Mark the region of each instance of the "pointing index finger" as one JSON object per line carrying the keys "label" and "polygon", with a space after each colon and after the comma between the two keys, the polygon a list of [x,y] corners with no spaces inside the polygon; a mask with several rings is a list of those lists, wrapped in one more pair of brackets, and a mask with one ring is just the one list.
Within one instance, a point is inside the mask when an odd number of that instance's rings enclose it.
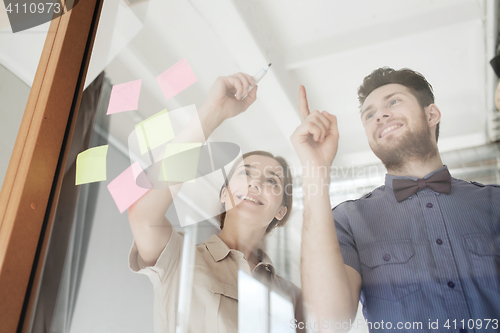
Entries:
{"label": "pointing index finger", "polygon": [[302,84],[299,90],[299,112],[302,123],[307,117],[310,113],[308,106],[307,98],[305,88]]}

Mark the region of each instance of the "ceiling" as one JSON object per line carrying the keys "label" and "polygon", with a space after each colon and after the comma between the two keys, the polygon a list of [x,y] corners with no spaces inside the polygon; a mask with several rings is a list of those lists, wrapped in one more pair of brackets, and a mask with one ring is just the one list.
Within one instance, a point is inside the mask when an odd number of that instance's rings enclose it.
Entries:
{"label": "ceiling", "polygon": [[[491,134],[489,129],[494,112],[493,95],[497,80],[488,62],[496,53],[496,5],[494,0],[293,0],[174,0],[105,0],[87,79],[86,86],[104,69],[114,85],[139,79],[143,80],[138,110],[111,115],[111,135],[126,148],[128,136],[137,123],[166,108],[170,110],[193,104],[200,107],[210,86],[218,76],[232,74],[239,71],[254,74],[269,62],[273,64],[270,71],[261,82],[257,102],[242,115],[225,122],[210,138],[215,141],[229,141],[237,144],[245,151],[263,149],[282,155],[298,168],[298,160],[289,141],[290,135],[299,124],[298,107],[298,88],[301,83],[307,88],[310,108],[328,111],[338,116],[340,135],[339,149],[334,164],[340,167],[372,164],[378,161],[369,149],[359,117],[356,91],[363,78],[378,67],[389,66],[397,69],[407,67],[422,72],[433,86],[437,104],[442,113],[440,148],[442,152],[483,145],[490,140]],[[30,86],[49,24],[45,24],[20,34],[2,34],[0,41],[0,62]],[[158,75],[183,58],[187,59],[198,79],[196,83],[169,101],[165,100],[155,80]]]}
{"label": "ceiling", "polygon": [[[490,1],[460,0],[414,0],[410,1],[380,0],[331,1],[309,0],[256,0],[252,1],[222,0],[213,1],[195,0],[172,1],[150,0],[129,5],[119,0],[106,0],[90,71],[97,75],[104,66],[114,85],[142,78],[143,85],[139,102],[139,110],[112,115],[110,133],[126,145],[128,136],[138,122],[166,108],[171,110],[190,104],[202,105],[206,93],[216,77],[242,71],[253,75],[268,62],[273,62],[271,70],[261,82],[257,101],[245,114],[227,121],[213,134],[212,140],[236,142],[244,151],[263,149],[285,156],[298,167],[298,162],[288,138],[299,124],[298,107],[298,88],[301,83],[307,88],[310,108],[329,111],[339,117],[340,145],[335,164],[341,166],[370,164],[378,161],[369,149],[359,117],[356,91],[363,78],[378,67],[389,66],[397,69],[407,67],[423,73],[433,86],[437,104],[442,113],[440,151],[448,151],[485,144],[488,140],[487,125],[488,115],[494,108],[491,102],[496,78],[488,63],[495,53],[495,27],[487,22],[488,15],[493,16],[493,6]],[[154,78],[183,58],[187,59],[199,81],[169,101],[165,101]],[[100,50],[96,47],[101,43],[107,46]]]}
{"label": "ceiling", "polygon": [[[363,78],[378,67],[389,66],[397,69],[407,67],[422,72],[433,86],[437,104],[442,113],[439,147],[442,153],[481,146],[499,137],[494,135],[495,120],[500,123],[500,117],[494,106],[493,97],[497,79],[488,62],[495,54],[497,35],[497,3],[493,0],[292,0],[175,0],[105,0],[86,81],[86,87],[104,69],[113,85],[143,79],[138,110],[110,115],[110,142],[127,154],[128,138],[139,122],[165,109],[172,110],[193,104],[200,107],[210,86],[218,76],[242,72],[255,74],[270,61],[274,65],[259,85],[258,99],[244,114],[226,121],[212,134],[211,141],[226,141],[238,144],[244,152],[254,150],[267,150],[287,158],[293,165],[295,174],[300,174],[299,162],[288,138],[300,122],[298,114],[298,90],[300,83],[306,87],[310,109],[326,110],[338,117],[340,136],[339,149],[334,165],[342,171],[340,178],[354,178],[349,172],[356,167],[380,163],[369,148],[359,116],[356,91]],[[0,24],[0,63],[31,87],[46,34],[51,32],[47,23],[20,33],[8,33],[8,26]],[[197,82],[170,100],[166,101],[155,78],[183,58],[187,60],[198,78]],[[6,21],[4,16],[0,7],[0,20]]]}

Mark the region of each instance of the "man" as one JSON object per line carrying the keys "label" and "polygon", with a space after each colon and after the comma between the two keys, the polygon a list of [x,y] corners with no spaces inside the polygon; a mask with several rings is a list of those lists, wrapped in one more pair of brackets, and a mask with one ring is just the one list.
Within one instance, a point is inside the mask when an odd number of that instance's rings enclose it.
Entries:
{"label": "man", "polygon": [[500,187],[469,183],[449,176],[447,167],[443,166],[437,146],[441,114],[434,102],[432,88],[422,75],[409,69],[379,68],[365,78],[358,91],[361,108],[361,119],[371,148],[387,169],[385,184],[359,199],[342,203],[330,212],[329,191],[329,169],[337,151],[338,137],[336,118],[326,112],[309,112],[304,87],[299,91],[302,123],[293,134],[291,140],[303,165],[313,165],[324,173],[304,170],[304,220],[302,242],[302,284],[304,297],[318,330],[348,331],[356,315],[358,300],[361,300],[369,329],[374,331],[495,332],[500,329]]}

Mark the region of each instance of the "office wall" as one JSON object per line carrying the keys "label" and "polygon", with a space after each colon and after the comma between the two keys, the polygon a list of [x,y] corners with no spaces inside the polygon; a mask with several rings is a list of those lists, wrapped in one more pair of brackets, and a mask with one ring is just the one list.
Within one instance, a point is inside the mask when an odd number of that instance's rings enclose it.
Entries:
{"label": "office wall", "polygon": [[2,186],[9,162],[17,135],[22,118],[31,88],[27,85],[11,72],[0,64],[0,188]]}
{"label": "office wall", "polygon": [[[130,159],[112,145],[109,145],[107,161],[107,181],[100,183],[97,201],[97,205],[84,266],[81,283],[79,288],[71,326],[69,333],[122,333],[153,332],[153,287],[146,276],[133,273],[128,269],[128,255],[133,239],[129,225],[127,213],[120,214],[106,186],[113,179],[130,165]],[[202,242],[218,230],[207,222],[197,223],[197,242]],[[179,230],[179,224],[170,210],[167,214],[175,228]]]}
{"label": "office wall", "polygon": [[[147,277],[132,273],[128,268],[128,254],[133,240],[126,212],[120,214],[113,200],[106,187],[108,181],[100,183],[96,210],[85,265],[79,290],[70,332],[74,333],[103,332],[109,333],[113,332],[120,333],[153,332],[153,293],[152,286]],[[112,180],[130,164],[130,160],[111,145],[108,150],[107,167],[108,180]]]}

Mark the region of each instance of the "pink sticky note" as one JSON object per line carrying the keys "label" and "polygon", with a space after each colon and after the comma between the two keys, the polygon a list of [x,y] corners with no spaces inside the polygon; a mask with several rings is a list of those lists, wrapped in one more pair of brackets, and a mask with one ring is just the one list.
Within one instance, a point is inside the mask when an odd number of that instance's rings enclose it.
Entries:
{"label": "pink sticky note", "polygon": [[106,115],[122,112],[125,111],[137,110],[142,80],[140,78],[139,80],[131,81],[126,83],[115,85],[113,86],[109,103]]}
{"label": "pink sticky note", "polygon": [[156,78],[159,85],[167,101],[197,81],[197,78],[188,63],[186,59],[184,58],[171,67],[161,74]]}
{"label": "pink sticky note", "polygon": [[[136,162],[128,168],[112,181],[108,185],[107,187],[115,202],[121,214],[126,210],[144,195],[152,188],[151,184],[148,180],[139,164]],[[146,184],[149,188],[145,188],[141,187],[136,184],[136,175],[139,175],[141,184]]]}

